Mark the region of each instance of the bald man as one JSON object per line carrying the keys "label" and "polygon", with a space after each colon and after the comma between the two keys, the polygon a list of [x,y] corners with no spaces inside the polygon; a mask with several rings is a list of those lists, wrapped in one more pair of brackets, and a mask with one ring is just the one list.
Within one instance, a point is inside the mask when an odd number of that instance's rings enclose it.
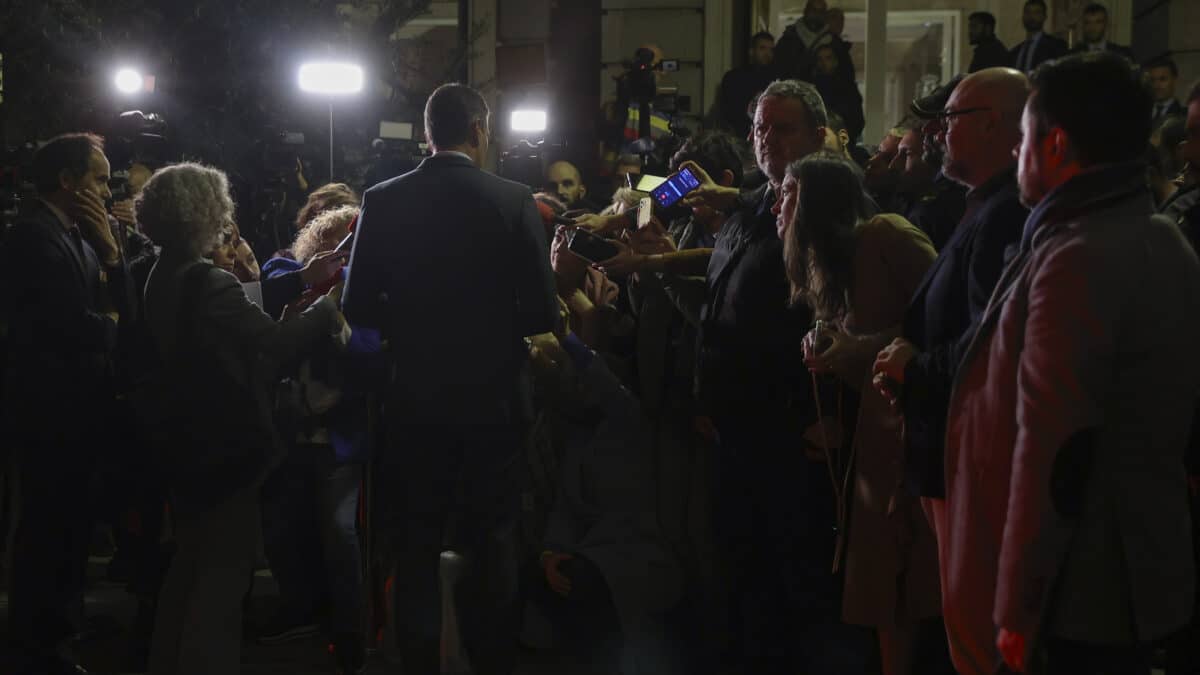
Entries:
{"label": "bald man", "polygon": [[[1028,211],[1020,202],[1014,151],[1021,139],[1020,119],[1030,86],[1026,76],[1010,68],[988,68],[968,76],[955,88],[942,111],[936,141],[944,146],[943,170],[946,176],[968,188],[966,212],[911,302],[898,338],[877,354],[875,385],[897,399],[905,418],[905,489],[920,498],[938,539],[943,589],[952,588],[946,574],[954,562],[947,559],[944,464],[946,413],[955,373],[1004,268],[1006,249],[1019,241]],[[946,624],[956,620],[947,607]]]}
{"label": "bald man", "polygon": [[555,195],[570,209],[591,209],[592,205],[585,200],[587,188],[577,167],[568,161],[556,161],[547,168],[545,190]]}

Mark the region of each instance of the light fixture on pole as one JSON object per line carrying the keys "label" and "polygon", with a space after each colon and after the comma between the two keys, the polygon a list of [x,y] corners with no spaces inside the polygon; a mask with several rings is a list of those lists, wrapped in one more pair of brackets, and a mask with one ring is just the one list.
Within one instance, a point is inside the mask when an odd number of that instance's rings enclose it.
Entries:
{"label": "light fixture on pole", "polygon": [[300,67],[298,79],[300,90],[328,97],[329,113],[329,179],[333,181],[334,160],[333,121],[333,97],[357,94],[362,90],[364,82],[364,73],[361,67],[353,63],[324,61],[305,63]]}

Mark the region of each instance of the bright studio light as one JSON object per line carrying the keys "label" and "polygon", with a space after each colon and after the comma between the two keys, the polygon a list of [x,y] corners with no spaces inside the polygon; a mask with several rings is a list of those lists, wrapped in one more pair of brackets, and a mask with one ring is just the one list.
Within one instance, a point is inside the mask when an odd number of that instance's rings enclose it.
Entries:
{"label": "bright studio light", "polygon": [[364,74],[361,67],[352,63],[330,62],[314,62],[303,64],[299,69],[299,87],[305,92],[329,95],[344,95],[357,93],[362,90],[364,81]]}
{"label": "bright studio light", "polygon": [[547,126],[547,113],[543,110],[514,110],[511,115],[510,126],[513,131],[522,132],[542,132],[546,130]]}
{"label": "bright studio light", "polygon": [[144,86],[144,80],[142,74],[135,70],[130,68],[122,68],[115,73],[114,81],[116,88],[121,92],[125,94],[131,94],[136,93],[142,90]]}

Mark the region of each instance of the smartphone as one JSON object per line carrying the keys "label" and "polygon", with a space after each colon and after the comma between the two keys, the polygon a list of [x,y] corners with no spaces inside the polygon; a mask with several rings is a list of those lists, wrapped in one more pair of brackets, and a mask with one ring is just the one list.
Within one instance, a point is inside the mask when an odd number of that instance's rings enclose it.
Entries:
{"label": "smartphone", "polygon": [[608,241],[583,229],[575,229],[568,236],[568,249],[591,263],[599,263],[614,257],[620,251],[615,245]]}
{"label": "smartphone", "polygon": [[355,232],[352,231],[340,242],[335,249],[336,252],[341,253],[350,253],[352,249],[355,236]]}
{"label": "smartphone", "polygon": [[638,178],[636,185],[629,186],[638,191],[649,193],[667,181],[665,177],[643,174]]}
{"label": "smartphone", "polygon": [[637,216],[637,229],[641,229],[650,224],[653,213],[653,200],[646,196],[639,201]]}
{"label": "smartphone", "polygon": [[684,168],[670,177],[661,185],[651,191],[651,195],[659,206],[663,208],[671,207],[687,194],[700,187],[700,182],[689,169]]}

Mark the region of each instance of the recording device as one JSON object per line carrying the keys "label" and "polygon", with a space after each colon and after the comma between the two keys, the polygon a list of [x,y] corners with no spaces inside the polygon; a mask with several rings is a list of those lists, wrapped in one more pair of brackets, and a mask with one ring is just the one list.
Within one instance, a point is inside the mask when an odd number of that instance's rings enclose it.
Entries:
{"label": "recording device", "polygon": [[674,205],[687,194],[700,187],[700,182],[689,169],[684,168],[670,177],[662,184],[651,191],[651,195],[660,208],[668,208]]}
{"label": "recording device", "polygon": [[619,253],[619,249],[612,243],[584,229],[576,228],[568,236],[568,250],[592,263],[598,263],[612,258]]}
{"label": "recording device", "polygon": [[637,213],[637,229],[641,229],[649,225],[653,214],[653,200],[649,197],[645,197],[639,201]]}
{"label": "recording device", "polygon": [[810,338],[814,355],[821,355],[833,345],[833,338],[826,333],[826,327],[825,322],[821,320],[817,320],[813,328],[810,332]]}
{"label": "recording device", "polygon": [[351,231],[339,243],[335,249],[336,252],[341,253],[350,253],[352,249],[355,237],[356,231]]}

